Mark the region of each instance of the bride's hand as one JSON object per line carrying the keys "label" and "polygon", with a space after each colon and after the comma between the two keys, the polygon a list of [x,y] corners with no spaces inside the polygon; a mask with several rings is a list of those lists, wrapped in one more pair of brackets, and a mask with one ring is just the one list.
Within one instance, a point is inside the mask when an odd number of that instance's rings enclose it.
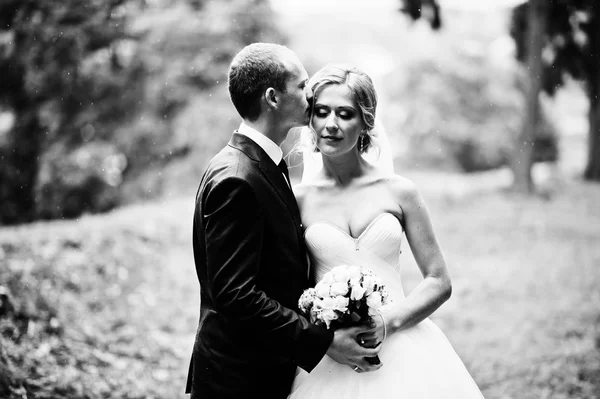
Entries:
{"label": "bride's hand", "polygon": [[337,329],[334,333],[334,338],[332,343],[327,352],[330,357],[339,363],[347,365],[357,371],[363,372],[368,371],[373,371],[379,369],[383,363],[376,364],[372,364],[367,361],[367,358],[375,357],[381,348],[368,348],[359,344],[359,336],[371,333],[372,327],[362,325],[353,327]]}
{"label": "bride's hand", "polygon": [[385,338],[385,329],[383,317],[379,315],[376,315],[371,318],[371,325],[372,329],[368,332],[363,333],[358,336],[359,342],[360,345],[367,348],[374,348],[378,346],[382,343]]}

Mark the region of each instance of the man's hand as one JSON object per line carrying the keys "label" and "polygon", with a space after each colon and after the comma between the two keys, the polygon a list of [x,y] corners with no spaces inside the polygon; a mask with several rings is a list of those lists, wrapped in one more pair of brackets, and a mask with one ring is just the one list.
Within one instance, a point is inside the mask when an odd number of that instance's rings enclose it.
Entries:
{"label": "man's hand", "polygon": [[374,331],[374,327],[368,325],[366,326],[361,326],[339,329],[334,332],[334,338],[326,354],[338,363],[347,365],[358,372],[362,372],[375,371],[381,367],[383,363],[375,364],[371,364],[365,359],[369,357],[375,357],[381,349],[381,344],[374,348],[367,348],[360,345],[359,342],[361,334],[371,335]]}

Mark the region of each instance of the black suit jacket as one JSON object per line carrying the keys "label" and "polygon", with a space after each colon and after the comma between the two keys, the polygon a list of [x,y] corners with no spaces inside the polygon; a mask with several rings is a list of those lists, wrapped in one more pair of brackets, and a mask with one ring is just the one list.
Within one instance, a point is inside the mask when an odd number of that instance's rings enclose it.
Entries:
{"label": "black suit jacket", "polygon": [[294,196],[278,167],[257,144],[245,136],[234,133],[228,145],[212,159],[202,179],[196,198],[193,234],[193,245],[196,268],[201,290],[200,319],[193,351],[186,392],[191,393],[191,398],[224,398],[255,394],[262,398],[286,398],[290,390],[297,365],[308,371],[312,370],[325,354],[333,338],[331,331],[315,326],[297,313],[297,302],[304,289],[310,286],[306,253],[300,216]]}

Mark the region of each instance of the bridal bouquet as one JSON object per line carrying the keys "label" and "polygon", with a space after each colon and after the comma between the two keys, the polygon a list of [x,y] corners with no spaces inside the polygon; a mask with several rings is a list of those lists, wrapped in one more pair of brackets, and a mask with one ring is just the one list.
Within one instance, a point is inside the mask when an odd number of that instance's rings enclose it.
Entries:
{"label": "bridal bouquet", "polygon": [[314,288],[309,288],[300,296],[298,304],[301,311],[313,323],[317,325],[323,325],[329,328],[345,327],[368,322],[370,318],[377,314],[379,309],[389,301],[389,294],[386,287],[374,273],[368,269],[354,265],[340,265],[327,272]]}

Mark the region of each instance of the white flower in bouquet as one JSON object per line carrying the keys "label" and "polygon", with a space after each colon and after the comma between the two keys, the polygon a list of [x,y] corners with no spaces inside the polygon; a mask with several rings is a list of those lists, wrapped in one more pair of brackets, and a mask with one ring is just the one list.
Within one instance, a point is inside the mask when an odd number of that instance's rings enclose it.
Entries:
{"label": "white flower in bouquet", "polygon": [[349,279],[349,267],[345,265],[342,265],[342,266],[335,268],[330,271],[331,275],[331,278],[336,282],[347,283]]}
{"label": "white flower in bouquet", "polygon": [[323,309],[333,309],[335,303],[333,298],[331,297],[326,297],[322,299],[321,299],[319,303],[320,303],[320,307]]}
{"label": "white flower in bouquet", "polygon": [[352,286],[351,289],[350,299],[354,301],[358,301],[362,299],[366,294],[367,290],[366,288],[362,286],[363,285],[359,283]]}
{"label": "white flower in bouquet", "polygon": [[330,295],[330,291],[331,287],[330,283],[324,281],[320,281],[314,288],[318,297],[323,298],[327,297]]}
{"label": "white flower in bouquet", "polygon": [[341,296],[337,296],[335,297],[326,297],[319,301],[320,317],[327,326],[329,328],[333,320],[338,320],[342,314],[343,314],[347,311],[348,299]]}
{"label": "white flower in bouquet", "polygon": [[333,307],[337,310],[342,312],[346,312],[349,304],[349,298],[342,296],[337,296],[333,298]]}
{"label": "white flower in bouquet", "polygon": [[369,308],[369,315],[373,315],[377,314],[377,310],[382,307],[383,303],[383,299],[381,293],[377,291],[376,291],[368,295],[366,302]]}
{"label": "white flower in bouquet", "polygon": [[366,295],[370,295],[374,290],[375,285],[377,280],[374,275],[365,275],[363,279],[362,285],[365,289],[366,291]]}
{"label": "white flower in bouquet", "polygon": [[310,312],[310,311],[313,306],[314,301],[317,297],[316,289],[312,288],[308,288],[310,289],[305,290],[301,296],[299,300],[299,307],[302,312],[306,313]]}
{"label": "white flower in bouquet", "polygon": [[335,280],[334,275],[330,273],[326,273],[320,281],[320,282],[325,283],[326,283],[330,284],[335,282]]}
{"label": "white flower in bouquet", "polygon": [[389,296],[389,292],[385,289],[383,289],[379,291],[382,297],[382,303],[385,304],[389,303],[390,301]]}
{"label": "white flower in bouquet", "polygon": [[332,284],[331,283],[330,291],[330,295],[338,296],[342,296],[347,294],[349,289],[347,280],[343,282],[336,282]]}
{"label": "white flower in bouquet", "polygon": [[[389,295],[385,286],[373,272],[363,267],[351,265],[340,265],[327,272],[314,288],[306,290],[301,296],[298,304],[300,309],[314,324],[323,325],[327,328],[349,326],[367,322],[377,314],[379,308],[388,303]],[[373,364],[377,364],[381,361],[376,357],[366,359]]]}
{"label": "white flower in bouquet", "polygon": [[379,308],[388,302],[388,294],[385,287],[374,273],[366,268],[353,265],[341,265],[328,271],[314,288],[305,291],[299,299],[299,309],[310,317],[311,321],[318,324],[323,324],[329,329],[334,321],[339,325],[351,325],[366,321],[375,314]]}
{"label": "white flower in bouquet", "polygon": [[361,280],[359,279],[364,276],[364,272],[367,270],[361,270],[361,268],[357,267],[348,267],[348,275],[347,277],[349,281]]}
{"label": "white flower in bouquet", "polygon": [[324,309],[323,301],[325,300],[318,297],[314,299],[314,300],[312,308],[312,311],[318,314]]}
{"label": "white flower in bouquet", "polygon": [[320,315],[320,317],[327,327],[328,329],[330,326],[332,321],[337,320],[338,320],[340,316],[334,309],[326,308],[324,309],[323,309]]}

